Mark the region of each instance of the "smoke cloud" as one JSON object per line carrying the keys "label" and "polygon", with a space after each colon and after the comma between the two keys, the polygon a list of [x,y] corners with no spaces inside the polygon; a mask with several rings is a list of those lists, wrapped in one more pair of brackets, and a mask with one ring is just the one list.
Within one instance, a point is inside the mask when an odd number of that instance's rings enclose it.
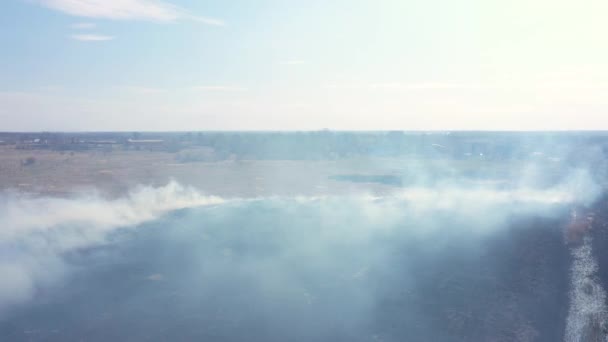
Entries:
{"label": "smoke cloud", "polygon": [[[96,339],[197,339],[210,338],[230,340],[308,340],[399,341],[408,336],[414,340],[493,340],[499,333],[504,340],[531,340],[537,335],[555,339],[561,334],[543,335],[555,328],[556,317],[541,313],[559,301],[560,283],[568,283],[568,272],[561,268],[568,254],[544,255],[545,251],[566,250],[559,221],[567,217],[570,205],[592,202],[599,191],[586,172],[575,172],[560,183],[547,188],[520,186],[510,188],[490,184],[464,185],[457,182],[407,187],[383,196],[362,194],[344,196],[239,198],[230,200],[206,195],[173,182],[160,188],[139,187],[120,199],[106,199],[94,194],[68,198],[34,198],[5,193],[0,201],[0,275],[0,313],[7,317],[16,305],[29,305],[37,317],[46,317],[56,310],[72,313],[50,329],[46,320],[31,319],[19,324],[36,327],[41,334],[57,334],[52,340],[92,337],[81,329],[83,317],[93,317],[84,325],[96,327]],[[509,282],[532,284],[512,289]],[[42,298],[50,305],[35,305]],[[540,248],[532,242],[544,240]],[[576,262],[585,263],[584,255]]]}
{"label": "smoke cloud", "polygon": [[223,203],[221,198],[209,196],[203,196],[193,189],[171,182],[165,186],[157,188],[143,187],[136,188],[124,198],[112,200],[104,199],[94,194],[88,194],[73,198],[36,198],[10,193],[3,194],[0,198],[0,219],[2,226],[0,233],[0,274],[4,275],[0,287],[0,314],[10,305],[31,298],[39,287],[52,284],[66,272],[66,265],[62,257],[64,253],[77,249],[103,244],[109,233],[118,228],[134,227],[144,222],[156,219],[168,212],[179,209]]}

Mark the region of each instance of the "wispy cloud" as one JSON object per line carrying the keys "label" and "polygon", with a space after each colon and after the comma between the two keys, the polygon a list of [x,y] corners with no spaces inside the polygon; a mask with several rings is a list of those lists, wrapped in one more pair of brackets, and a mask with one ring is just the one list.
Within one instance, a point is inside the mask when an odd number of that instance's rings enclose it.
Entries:
{"label": "wispy cloud", "polygon": [[248,88],[235,85],[208,85],[184,87],[163,88],[159,87],[136,85],[120,85],[114,87],[116,90],[133,94],[146,95],[157,94],[176,93],[192,91],[197,92],[244,92],[249,90]]}
{"label": "wispy cloud", "polygon": [[74,34],[69,37],[75,40],[87,42],[100,41],[107,41],[112,40],[115,38],[113,36],[94,34]]}
{"label": "wispy cloud", "polygon": [[71,25],[70,24],[70,28],[80,30],[85,30],[97,28],[95,23],[87,22],[78,22],[80,23],[75,23]]}
{"label": "wispy cloud", "polygon": [[220,19],[207,17],[189,15],[184,17],[185,18],[198,22],[208,25],[215,26],[224,26],[226,25],[224,21]]}
{"label": "wispy cloud", "polygon": [[219,85],[208,85],[206,86],[196,86],[191,88],[192,90],[199,91],[207,91],[226,92],[230,92],[247,91],[248,89],[244,87],[239,86]]}
{"label": "wispy cloud", "polygon": [[79,17],[98,18],[116,20],[144,20],[162,22],[171,22],[179,20],[194,20],[208,25],[221,26],[226,25],[223,21],[219,19],[203,17],[194,15],[184,9],[169,3],[158,0],[35,0],[39,3],[44,6],[70,15]]}
{"label": "wispy cloud", "polygon": [[45,92],[53,93],[61,91],[65,89],[63,86],[59,85],[45,85],[45,86],[38,87],[40,91]]}
{"label": "wispy cloud", "polygon": [[167,89],[151,87],[142,86],[138,86],[124,85],[125,86],[120,86],[116,87],[118,90],[125,91],[132,93],[140,94],[144,95],[157,94],[161,94],[167,92]]}
{"label": "wispy cloud", "polygon": [[364,84],[358,83],[331,83],[329,84],[325,84],[321,85],[322,90],[323,89],[331,90],[350,89],[361,89],[365,88]]}
{"label": "wispy cloud", "polygon": [[442,82],[432,82],[412,83],[390,82],[383,83],[375,83],[369,84],[369,88],[374,89],[393,89],[400,90],[398,89],[407,90],[432,90],[455,89],[468,89],[477,88],[478,86],[471,84],[462,83]]}
{"label": "wispy cloud", "polygon": [[[422,82],[416,83],[394,82],[363,83],[359,82],[357,83],[327,84],[320,86],[325,89],[348,89],[371,90],[404,91],[427,90],[448,90],[471,89],[476,89],[481,88],[481,85],[470,83],[446,82]],[[488,88],[490,86],[485,84],[484,87]]]}
{"label": "wispy cloud", "polygon": [[306,64],[306,61],[302,60],[288,60],[284,61],[281,61],[280,64],[285,65],[299,65]]}

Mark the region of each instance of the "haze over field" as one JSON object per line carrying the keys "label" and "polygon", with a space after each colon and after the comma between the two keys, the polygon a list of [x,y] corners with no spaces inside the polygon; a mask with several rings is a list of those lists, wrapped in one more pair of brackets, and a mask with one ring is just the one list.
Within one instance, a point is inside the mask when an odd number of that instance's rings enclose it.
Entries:
{"label": "haze over field", "polygon": [[186,0],[4,0],[0,5],[0,341],[269,341],[608,342],[608,95],[607,0],[380,0],[236,1]]}
{"label": "haze over field", "polygon": [[[0,271],[5,277],[0,288],[0,336],[12,340],[177,340],[278,341],[401,341],[408,338],[425,341],[602,341],[606,327],[604,247],[608,242],[604,195],[606,142],[602,134],[531,134],[461,133],[457,134],[339,133],[197,133],[165,133],[162,140],[131,140],[156,142],[152,151],[134,143],[99,144],[99,134],[50,134],[31,140],[37,133],[4,135],[16,144],[4,154],[11,174],[0,176],[1,184],[24,183],[17,187],[5,187],[0,200]],[[184,182],[144,186],[132,184],[155,184],[172,175]],[[125,134],[104,133],[117,141]],[[41,178],[57,186],[47,188]],[[127,188],[115,191],[120,183]]]}
{"label": "haze over field", "polygon": [[[361,195],[318,197],[284,197],[224,200],[201,195],[173,183],[161,188],[140,188],[126,198],[109,201],[90,196],[71,199],[3,197],[0,215],[6,227],[1,235],[2,254],[0,268],[5,277],[0,288],[0,334],[12,340],[100,340],[129,338],[139,340],[190,339],[254,340],[366,340],[398,341],[406,337],[421,340],[487,340],[491,338],[556,341],[561,335],[568,307],[565,289],[568,275],[559,221],[565,219],[574,199],[587,197],[564,185],[545,190],[529,189],[500,190],[484,188],[472,191],[462,188],[409,188],[389,197]],[[582,312],[602,313],[606,308],[599,303],[586,303],[584,295],[579,300],[573,296],[568,331],[580,337],[591,319]],[[522,244],[520,252],[509,251],[510,244]],[[527,285],[521,288],[510,285],[519,280]],[[545,241],[540,247],[530,243],[537,239]],[[511,267],[517,267],[519,274],[514,280]],[[533,299],[539,306],[535,309],[528,307]]]}

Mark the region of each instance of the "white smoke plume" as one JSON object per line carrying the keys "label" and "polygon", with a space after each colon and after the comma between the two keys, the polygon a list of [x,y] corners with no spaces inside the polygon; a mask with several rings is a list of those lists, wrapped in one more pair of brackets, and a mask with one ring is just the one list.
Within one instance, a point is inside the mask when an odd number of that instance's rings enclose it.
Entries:
{"label": "white smoke plume", "polygon": [[[131,191],[125,198],[105,199],[93,193],[72,198],[38,198],[12,194],[0,195],[0,274],[3,278],[0,284],[0,315],[13,305],[32,299],[42,289],[61,281],[70,268],[64,257],[69,252],[106,243],[109,233],[121,228],[129,228],[156,219],[173,210],[226,203],[222,198],[202,195],[196,190],[173,182],[161,188],[140,187]],[[381,197],[361,194],[342,198],[338,196],[318,197],[296,197],[296,201],[284,201],[289,198],[271,198],[278,207],[287,210],[298,210],[288,206],[301,201],[315,202],[323,220],[332,229],[320,230],[318,235],[294,231],[285,243],[291,244],[288,252],[297,255],[306,241],[314,251],[321,245],[332,246],[341,241],[367,241],[384,228],[409,230],[403,234],[431,234],[438,229],[445,229],[445,225],[434,222],[436,212],[441,211],[452,213],[451,217],[471,217],[475,226],[487,233],[495,231],[505,223],[505,219],[515,214],[556,215],[556,208],[591,196],[592,184],[583,187],[579,186],[562,185],[549,189],[520,188],[502,189],[487,186],[470,188],[455,184],[444,187],[411,187]],[[361,217],[370,223],[363,226],[344,224],[344,219]],[[316,251],[305,260],[319,259],[319,267],[327,263]],[[393,224],[404,220],[411,223],[405,227]],[[263,201],[269,198],[257,198],[250,201]],[[249,200],[237,200],[244,203]]]}
{"label": "white smoke plume", "polygon": [[109,232],[122,227],[132,227],[147,221],[153,220],[170,211],[185,208],[223,203],[221,198],[202,195],[193,189],[171,182],[165,186],[156,188],[140,187],[133,190],[126,197],[112,200],[104,199],[96,195],[82,195],[75,198],[30,198],[13,194],[5,194],[0,197],[0,217],[2,224],[0,231],[0,273],[2,277],[0,284],[0,314],[10,305],[31,298],[38,287],[54,283],[66,270],[66,265],[62,259],[62,253],[103,243]]}

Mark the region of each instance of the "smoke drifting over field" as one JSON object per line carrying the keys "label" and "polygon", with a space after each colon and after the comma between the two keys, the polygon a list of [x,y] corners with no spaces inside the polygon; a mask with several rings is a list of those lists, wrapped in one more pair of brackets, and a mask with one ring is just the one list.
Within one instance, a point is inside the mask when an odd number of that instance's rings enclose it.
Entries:
{"label": "smoke drifting over field", "polygon": [[94,194],[71,199],[49,198],[30,198],[13,194],[6,194],[0,197],[0,219],[2,226],[0,233],[0,274],[4,275],[0,287],[0,314],[4,314],[8,305],[31,298],[39,288],[56,282],[67,270],[63,257],[65,253],[79,249],[104,244],[109,233],[118,228],[135,226],[143,222],[153,220],[170,211],[197,206],[222,203],[218,197],[205,197],[192,190],[173,182],[163,187],[157,188],[141,187],[133,191],[125,198],[114,200],[105,200]]}
{"label": "smoke drifting over field", "polygon": [[[370,195],[229,199],[207,196],[173,182],[160,188],[140,187],[124,198],[110,200],[94,195],[65,199],[53,198],[30,198],[6,193],[0,201],[0,275],[0,335],[19,340],[32,337],[49,340],[173,339],[272,340],[304,340],[398,341],[408,338],[413,340],[462,341],[486,340],[552,341],[563,338],[566,313],[568,286],[568,255],[560,223],[567,219],[571,205],[591,203],[599,191],[586,173],[577,171],[550,187],[521,186],[510,188],[479,184],[472,187],[453,182],[434,186],[405,187],[386,196]],[[581,320],[580,308],[570,312],[571,319]],[[568,327],[568,336],[578,333],[571,323]],[[576,259],[576,263],[586,263],[585,255]],[[572,302],[571,306],[584,305],[584,301]]]}

